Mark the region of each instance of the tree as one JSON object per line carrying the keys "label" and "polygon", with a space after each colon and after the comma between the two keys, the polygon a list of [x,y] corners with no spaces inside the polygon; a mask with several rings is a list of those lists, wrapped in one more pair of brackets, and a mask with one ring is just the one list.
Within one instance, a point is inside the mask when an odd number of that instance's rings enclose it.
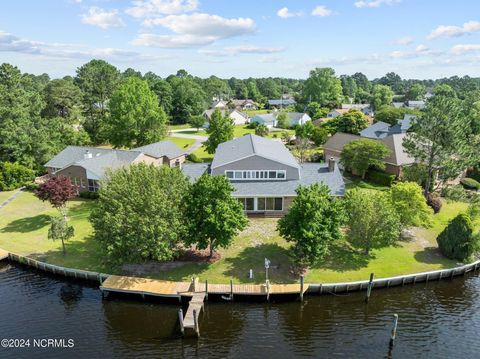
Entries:
{"label": "tree", "polygon": [[62,244],[63,255],[66,255],[65,241],[73,237],[74,235],[74,230],[73,226],[69,226],[66,220],[62,215],[58,217],[51,217],[51,225],[48,231],[48,238],[52,240],[61,240]]}
{"label": "tree", "polygon": [[383,106],[387,106],[391,104],[392,102],[394,93],[390,87],[385,85],[375,85],[373,89],[372,96],[372,103],[374,110],[378,110],[379,109]]}
{"label": "tree", "polygon": [[277,117],[277,123],[276,127],[280,128],[285,129],[289,128],[291,125],[290,119],[287,113],[285,112],[280,112]]}
{"label": "tree", "polygon": [[328,131],[326,129],[319,127],[315,127],[310,138],[315,145],[318,146],[325,144],[328,139],[329,135]]}
{"label": "tree", "polygon": [[263,137],[267,136],[269,134],[269,130],[267,126],[264,124],[258,124],[255,128],[255,135]]}
{"label": "tree", "polygon": [[235,236],[248,225],[248,221],[244,213],[241,203],[235,198],[230,195],[235,190],[226,177],[222,176],[213,176],[208,174],[204,174],[193,184],[186,202],[189,233],[185,238],[185,242],[188,246],[194,244],[200,249],[204,249],[209,248],[211,258],[214,252],[217,248],[227,248],[232,242]]}
{"label": "tree", "polygon": [[431,222],[431,218],[432,212],[431,208],[427,205],[426,200],[422,193],[422,188],[417,183],[411,182],[399,182],[391,187],[390,193],[391,195],[391,200],[396,211],[399,216],[400,223],[403,228],[414,226],[428,227]]}
{"label": "tree", "polygon": [[75,85],[71,77],[64,77],[66,78],[49,81],[44,90],[45,107],[42,112],[42,116],[50,118],[60,117],[71,124],[77,124],[80,122],[81,118],[82,93],[79,87]]}
{"label": "tree", "polygon": [[203,82],[205,83],[204,87],[207,97],[210,100],[214,98],[224,99],[229,97],[230,92],[230,88],[227,82],[215,76],[211,76]]}
{"label": "tree", "polygon": [[470,218],[466,213],[461,213],[454,218],[440,234],[437,238],[437,242],[440,250],[444,256],[451,259],[463,261],[470,258],[478,248],[478,237],[473,235],[473,231],[474,227]]}
{"label": "tree", "polygon": [[158,103],[158,99],[154,92],[150,89],[147,82],[135,76],[131,76],[124,81],[116,90],[112,95],[109,105],[111,114],[107,119],[107,136],[110,143],[116,147],[125,147],[129,148],[142,146],[156,142],[162,139],[166,133],[166,117],[165,113]]}
{"label": "tree", "polygon": [[310,72],[309,78],[305,81],[303,93],[303,98],[307,101],[313,101],[318,102],[321,106],[334,107],[340,103],[343,95],[341,82],[335,75],[335,71],[330,68],[316,68]]}
{"label": "tree", "polygon": [[296,190],[297,194],[288,213],[278,221],[277,229],[282,237],[293,244],[290,250],[294,262],[298,267],[302,268],[316,264],[328,253],[329,247],[333,241],[343,238],[340,228],[344,221],[345,217],[341,202],[331,196],[328,186],[316,183],[308,187],[301,186]]}
{"label": "tree", "polygon": [[407,135],[403,142],[403,146],[408,154],[415,158],[417,162],[425,164],[427,171],[427,175],[424,186],[424,195],[426,196],[430,190],[432,179],[439,170],[446,179],[457,176],[465,167],[465,162],[466,156],[462,155],[462,150],[465,149],[469,141],[469,137],[467,133],[468,128],[461,115],[458,99],[449,96],[437,95],[429,100],[423,115],[414,120],[410,131]]}
{"label": "tree", "polygon": [[70,178],[63,176],[56,176],[50,178],[36,189],[34,193],[36,197],[43,201],[48,201],[52,206],[60,211],[65,219],[67,215],[66,205],[67,201],[73,198],[77,195],[78,188],[71,183]]}
{"label": "tree", "polygon": [[88,133],[93,143],[98,144],[104,140],[104,126],[106,118],[108,115],[108,101],[115,90],[120,79],[120,72],[112,65],[103,60],[92,60],[77,69],[77,74],[75,78],[75,84],[82,90],[83,96],[83,110],[85,118],[83,125],[85,129]]}
{"label": "tree", "polygon": [[219,144],[233,139],[234,135],[234,124],[230,117],[226,116],[222,116],[220,109],[215,109],[211,116],[209,127],[205,130],[209,136],[207,140],[204,144],[209,154],[214,154]]}
{"label": "tree", "polygon": [[399,94],[404,92],[404,84],[402,78],[397,74],[393,72],[389,72],[383,77],[378,80],[378,84],[387,86],[397,93]]}
{"label": "tree", "polygon": [[4,162],[0,162],[0,191],[10,191],[21,187],[33,181],[35,177],[35,172],[29,168],[28,168],[17,163]]}
{"label": "tree", "polygon": [[187,230],[185,218],[185,199],[189,189],[189,182],[178,168],[171,168],[167,166],[149,166],[145,164],[136,164],[127,167],[123,167],[107,174],[107,178],[102,182],[97,203],[89,218],[94,230],[94,237],[111,260],[118,262],[152,260],[169,260],[173,258],[178,245],[184,238]]}
{"label": "tree", "polygon": [[398,121],[404,118],[405,114],[410,114],[420,116],[422,112],[418,110],[414,110],[406,108],[397,108],[390,106],[383,106],[375,112],[375,121],[380,121],[385,122],[391,125],[397,125]]}
{"label": "tree", "polygon": [[307,121],[305,124],[301,125],[297,125],[295,128],[295,136],[298,138],[303,138],[307,139],[311,138],[312,135],[315,128],[315,127],[311,121]]}
{"label": "tree", "polygon": [[167,81],[160,79],[156,79],[150,85],[151,90],[157,95],[158,100],[159,104],[167,114],[170,114],[172,110],[173,95],[173,91],[171,85]]}
{"label": "tree", "polygon": [[425,96],[426,90],[425,86],[419,83],[414,83],[408,90],[405,95],[405,99],[408,100],[421,100]]}
{"label": "tree", "polygon": [[171,116],[174,124],[184,124],[188,122],[192,116],[201,114],[206,107],[206,94],[200,86],[188,76],[178,76],[176,77],[170,77],[169,82],[172,88],[173,92]]}
{"label": "tree", "polygon": [[378,191],[372,191],[355,189],[351,191],[348,191],[345,197],[345,209],[348,217],[347,226],[347,240],[355,247],[363,249],[368,256],[371,249],[386,247],[396,242],[399,238],[401,226],[400,225],[400,219],[394,207],[388,194]]}
{"label": "tree", "polygon": [[322,107],[319,103],[315,102],[310,102],[308,105],[307,110],[306,110],[309,115],[312,119],[318,119],[326,117],[329,110],[328,108]]}
{"label": "tree", "polygon": [[367,171],[371,167],[375,167],[379,169],[384,169],[385,165],[383,161],[388,155],[390,151],[386,145],[381,142],[372,139],[360,138],[362,139],[355,140],[345,145],[341,154],[341,158],[340,162],[345,166],[345,168],[358,174],[364,179]]}
{"label": "tree", "polygon": [[342,115],[328,122],[333,122],[330,124],[335,130],[335,132],[341,132],[346,133],[357,134],[364,129],[368,127],[369,123],[365,115],[361,111],[353,109]]}
{"label": "tree", "polygon": [[357,84],[355,80],[352,76],[345,75],[341,75],[340,78],[342,86],[343,91],[343,95],[349,99],[355,99],[357,91],[358,91],[357,86]]}
{"label": "tree", "polygon": [[363,92],[368,93],[370,90],[371,85],[369,80],[368,80],[367,76],[360,72],[358,72],[353,75],[352,76],[352,77],[355,81],[358,89],[361,89]]}
{"label": "tree", "polygon": [[189,124],[193,127],[197,129],[197,133],[201,127],[205,124],[206,120],[203,116],[199,115],[195,116],[192,116],[189,122]]}

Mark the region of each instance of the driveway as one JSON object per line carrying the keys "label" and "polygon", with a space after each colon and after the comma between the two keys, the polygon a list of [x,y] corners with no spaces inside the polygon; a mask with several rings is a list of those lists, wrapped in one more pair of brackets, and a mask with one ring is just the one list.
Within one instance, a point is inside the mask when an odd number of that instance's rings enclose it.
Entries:
{"label": "driveway", "polygon": [[172,137],[183,138],[194,139],[195,143],[190,146],[186,151],[189,154],[193,152],[202,147],[203,142],[205,142],[208,138],[209,137],[205,136],[181,133],[184,131],[196,131],[196,129],[194,128],[186,128],[188,129],[172,130],[171,130],[169,135]]}

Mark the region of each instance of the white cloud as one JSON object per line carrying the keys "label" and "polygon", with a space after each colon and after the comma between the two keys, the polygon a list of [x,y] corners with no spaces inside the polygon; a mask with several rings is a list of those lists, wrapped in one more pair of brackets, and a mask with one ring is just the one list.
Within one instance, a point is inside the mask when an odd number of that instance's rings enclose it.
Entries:
{"label": "white cloud", "polygon": [[480,51],[480,44],[461,44],[453,46],[450,50],[452,54],[459,56],[459,55],[463,55],[468,53],[472,53]]}
{"label": "white cloud", "polygon": [[413,43],[415,39],[414,38],[410,36],[405,36],[407,37],[403,37],[395,41],[394,44],[399,45],[405,45],[405,46],[409,45]]}
{"label": "white cloud", "polygon": [[311,14],[314,16],[325,17],[332,15],[332,11],[325,6],[321,5],[320,6],[316,6],[313,10]]}
{"label": "white cloud", "polygon": [[0,52],[6,52],[19,53],[43,56],[54,59],[83,59],[88,60],[92,58],[101,58],[109,60],[124,61],[151,61],[165,59],[166,55],[143,55],[137,52],[133,51],[111,48],[92,48],[82,45],[75,44],[49,43],[22,39],[16,36],[6,32],[0,31]]}
{"label": "white cloud", "polygon": [[442,37],[457,37],[476,32],[480,31],[480,22],[476,21],[470,21],[465,23],[461,26],[450,26],[440,25],[429,34],[427,38],[429,40],[431,40]]}
{"label": "white cloud", "polygon": [[376,8],[381,6],[382,5],[393,5],[393,4],[401,2],[403,0],[359,0],[361,1],[356,1],[354,4],[355,7],[360,8]]}
{"label": "white cloud", "polygon": [[237,18],[229,19],[214,15],[202,13],[196,13],[188,15],[186,14],[180,15],[170,15],[165,17],[152,19],[146,19],[143,23],[147,26],[162,26],[172,31],[175,34],[169,35],[159,35],[148,33],[140,34],[137,38],[132,41],[132,44],[155,47],[174,48],[176,47],[181,48],[211,44],[218,40],[249,34],[254,32],[256,28],[255,22],[249,18]]}
{"label": "white cloud", "polygon": [[301,11],[297,12],[291,12],[287,7],[283,7],[277,11],[277,15],[282,18],[284,19],[294,17],[298,17],[303,15],[303,13]]}
{"label": "white cloud", "polygon": [[88,13],[81,15],[82,23],[90,25],[97,26],[103,29],[107,29],[113,27],[122,27],[127,26],[118,14],[118,10],[114,9],[109,11],[96,7],[91,7],[88,11]]}
{"label": "white cloud", "polygon": [[136,0],[132,2],[133,6],[129,8],[125,11],[128,15],[138,18],[151,17],[162,15],[169,15],[182,13],[189,12],[197,10],[198,6],[198,0]]}
{"label": "white cloud", "polygon": [[202,54],[208,56],[217,57],[232,56],[242,54],[272,54],[282,52],[286,49],[282,47],[262,47],[251,45],[241,45],[235,46],[227,47],[223,49],[203,49],[198,52]]}
{"label": "white cloud", "polygon": [[260,63],[265,63],[269,64],[272,63],[276,63],[280,61],[280,59],[279,57],[269,56],[264,56],[258,59],[259,64]]}

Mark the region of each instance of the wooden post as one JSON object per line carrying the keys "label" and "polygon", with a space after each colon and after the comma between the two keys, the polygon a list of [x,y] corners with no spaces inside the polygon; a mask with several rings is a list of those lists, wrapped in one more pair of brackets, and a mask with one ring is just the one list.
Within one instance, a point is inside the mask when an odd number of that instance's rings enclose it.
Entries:
{"label": "wooden post", "polygon": [[182,336],[184,336],[184,332],[183,315],[183,310],[180,308],[178,312],[179,321],[180,329]]}
{"label": "wooden post", "polygon": [[371,273],[368,285],[367,290],[366,302],[368,303],[371,294],[372,286],[373,288],[373,283],[374,273]]}
{"label": "wooden post", "polygon": [[300,298],[303,303],[304,284],[304,275],[301,275],[300,278]]}
{"label": "wooden post", "polygon": [[230,279],[230,300],[233,301],[233,281],[234,280]]}
{"label": "wooden post", "polygon": [[391,332],[390,345],[391,346],[393,346],[394,342],[396,338],[397,327],[398,321],[398,315],[396,314],[394,314],[393,327]]}
{"label": "wooden post", "polygon": [[198,323],[197,310],[195,309],[193,309],[193,315],[195,331],[197,335],[198,338],[200,336]]}
{"label": "wooden post", "polygon": [[269,284],[269,280],[266,280],[266,285],[267,297],[267,301],[269,301],[270,289]]}
{"label": "wooden post", "polygon": [[209,301],[208,300],[208,280],[205,280],[205,300]]}

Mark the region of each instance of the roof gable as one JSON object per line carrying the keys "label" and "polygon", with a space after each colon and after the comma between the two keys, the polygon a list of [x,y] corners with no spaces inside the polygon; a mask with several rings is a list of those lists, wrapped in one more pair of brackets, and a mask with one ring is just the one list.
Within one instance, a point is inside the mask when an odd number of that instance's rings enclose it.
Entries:
{"label": "roof gable", "polygon": [[165,156],[171,159],[174,158],[179,157],[187,153],[172,142],[168,140],[163,140],[165,141],[161,141],[151,144],[147,145],[133,149],[133,151],[139,151],[153,157],[158,158]]}

